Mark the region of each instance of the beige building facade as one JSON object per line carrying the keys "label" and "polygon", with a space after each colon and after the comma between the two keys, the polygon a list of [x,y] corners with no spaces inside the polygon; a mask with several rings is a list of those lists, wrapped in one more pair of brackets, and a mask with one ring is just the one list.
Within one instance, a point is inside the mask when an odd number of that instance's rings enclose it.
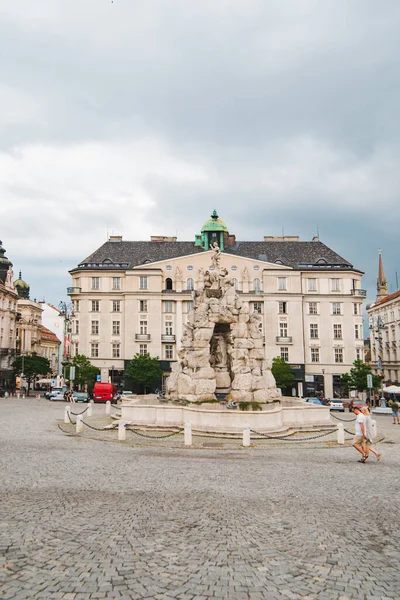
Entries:
{"label": "beige building facade", "polygon": [[12,263],[5,255],[5,250],[2,246],[2,242],[0,240],[0,389],[1,393],[12,389],[14,385],[13,366],[16,354],[16,331],[17,309],[17,301],[18,297],[13,285],[13,276]]}
{"label": "beige building facade", "polygon": [[373,372],[377,375],[381,376],[384,384],[400,384],[400,290],[388,295],[388,290],[387,281],[384,272],[381,252],[379,252],[379,264],[377,284],[377,296],[376,301],[367,306],[367,311],[370,331],[371,367]]}
{"label": "beige building facade", "polygon": [[302,242],[296,237],[266,238],[261,242],[238,242],[214,212],[194,242],[178,242],[175,238],[155,237],[149,242],[125,242],[121,236],[113,236],[100,248],[71,271],[72,285],[68,290],[73,306],[74,316],[72,324],[72,354],[85,354],[101,371],[102,380],[107,380],[117,372],[121,372],[136,353],[146,353],[159,357],[167,377],[171,362],[177,360],[180,349],[183,327],[193,306],[194,294],[206,271],[212,270],[210,242],[216,240],[221,249],[221,266],[227,269],[243,302],[248,303],[250,311],[260,312],[265,356],[268,360],[281,355],[292,367],[297,379],[290,393],[300,396],[310,396],[322,393],[328,398],[339,392],[341,374],[349,370],[354,360],[363,358],[362,307],[365,292],[361,287],[362,273],[316,238],[310,242]]}

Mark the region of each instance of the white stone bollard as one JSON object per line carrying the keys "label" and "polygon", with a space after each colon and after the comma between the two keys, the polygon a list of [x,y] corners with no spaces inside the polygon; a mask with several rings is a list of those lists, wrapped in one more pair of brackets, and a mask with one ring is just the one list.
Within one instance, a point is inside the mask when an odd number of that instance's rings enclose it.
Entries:
{"label": "white stone bollard", "polygon": [[110,401],[106,401],[106,414],[109,415],[111,414],[111,403]]}
{"label": "white stone bollard", "polygon": [[87,413],[88,417],[91,417],[92,415],[92,404],[90,401],[87,408]]}
{"label": "white stone bollard", "polygon": [[250,435],[250,427],[249,425],[245,425],[244,427],[243,434],[243,446],[245,447],[249,447],[250,445],[251,436]]}
{"label": "white stone bollard", "polygon": [[190,423],[185,423],[184,426],[184,445],[187,446],[191,446],[192,444],[192,428]]}
{"label": "white stone bollard", "polygon": [[372,426],[373,434],[373,438],[377,437],[378,434],[377,429],[377,422],[376,420],[372,420]]}
{"label": "white stone bollard", "polygon": [[20,399],[20,394],[18,391],[17,395],[17,399]]}
{"label": "white stone bollard", "polygon": [[84,427],[82,417],[82,415],[77,415],[76,420],[76,433],[81,433],[84,431]]}
{"label": "white stone bollard", "polygon": [[66,424],[70,423],[69,415],[70,411],[70,407],[69,406],[65,406],[64,411],[64,423]]}
{"label": "white stone bollard", "polygon": [[126,439],[126,435],[125,422],[121,420],[118,425],[118,439],[119,441],[123,441]]}
{"label": "white stone bollard", "polygon": [[344,427],[342,423],[339,423],[337,426],[337,443],[341,445],[343,445],[345,440],[344,439]]}

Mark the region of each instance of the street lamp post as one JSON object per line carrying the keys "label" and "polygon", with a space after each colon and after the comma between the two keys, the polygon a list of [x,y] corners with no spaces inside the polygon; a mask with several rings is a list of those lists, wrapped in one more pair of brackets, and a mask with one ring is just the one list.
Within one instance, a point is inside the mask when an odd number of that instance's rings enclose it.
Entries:
{"label": "street lamp post", "polygon": [[325,370],[326,369],[322,368],[322,374],[323,382],[322,380],[323,386],[323,395],[325,399],[325,377],[324,379]]}
{"label": "street lamp post", "polygon": [[70,343],[70,339],[67,337],[71,330],[70,327],[72,320],[75,315],[72,309],[72,305],[62,301],[59,304],[60,315],[59,316],[63,318],[63,342],[62,365],[64,368],[63,377],[64,375],[64,382],[65,384],[66,365],[69,361],[70,357],[70,352],[68,346]]}
{"label": "street lamp post", "polygon": [[383,393],[383,382],[384,378],[383,361],[383,338],[382,331],[386,329],[384,319],[380,314],[376,317],[370,317],[369,322],[369,328],[372,333],[374,339],[377,343],[378,350],[377,371],[377,375],[381,380],[381,391],[380,406],[386,406],[386,402]]}

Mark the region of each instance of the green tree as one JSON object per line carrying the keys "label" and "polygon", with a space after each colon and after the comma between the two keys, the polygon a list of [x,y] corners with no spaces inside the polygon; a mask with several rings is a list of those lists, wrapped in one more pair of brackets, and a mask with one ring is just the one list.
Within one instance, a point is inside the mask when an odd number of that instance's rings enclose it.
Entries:
{"label": "green tree", "polygon": [[27,394],[28,396],[32,385],[37,376],[45,376],[49,374],[51,370],[50,363],[47,358],[37,355],[37,353],[33,353],[28,355],[21,355],[16,358],[13,365],[15,375],[19,375],[23,374],[28,384]]}
{"label": "green tree", "polygon": [[127,366],[126,373],[130,378],[144,387],[144,392],[146,395],[148,387],[159,382],[162,376],[162,370],[159,364],[159,357],[152,357],[148,354],[140,355],[142,354],[136,354]]}
{"label": "green tree", "polygon": [[[80,388],[86,386],[91,386],[95,382],[97,374],[99,374],[100,370],[92,364],[86,356],[82,354],[77,354],[79,355],[74,356],[70,365],[75,367],[75,375],[74,384],[79,386]],[[67,377],[69,377],[69,369],[67,366]]]}
{"label": "green tree", "polygon": [[[341,381],[345,391],[348,393],[349,389],[355,389],[360,392],[366,390],[367,390],[367,375],[372,373],[371,367],[365,363],[361,360],[355,360],[351,369],[349,373],[342,374]],[[373,376],[373,388],[380,388],[380,378],[374,375]]]}
{"label": "green tree", "polygon": [[275,357],[272,362],[272,366],[271,371],[275,378],[277,387],[280,388],[286,388],[291,387],[295,380],[295,377],[289,364],[281,357]]}

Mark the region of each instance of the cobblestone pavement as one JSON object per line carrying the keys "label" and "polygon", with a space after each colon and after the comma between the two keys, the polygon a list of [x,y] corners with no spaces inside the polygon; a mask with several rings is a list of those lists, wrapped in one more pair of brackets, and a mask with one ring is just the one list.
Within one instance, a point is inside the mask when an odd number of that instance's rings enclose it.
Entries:
{"label": "cobblestone pavement", "polygon": [[[391,425],[391,417],[378,417],[378,429],[387,439],[378,446],[384,457],[378,464],[372,456],[369,464],[358,464],[355,449],[324,443],[259,446],[243,449],[237,440],[222,448],[182,448],[182,438],[169,447],[154,441],[152,447],[114,441],[62,434],[56,423],[63,415],[64,404],[34,399],[0,400],[1,486],[1,598],[17,600],[33,598],[74,600],[99,599],[176,599],[203,600],[211,598],[245,600],[309,599],[334,600],[400,599],[399,466],[400,426]],[[103,418],[104,407],[95,406],[94,422]],[[78,413],[85,408],[79,404],[73,410]]]}

